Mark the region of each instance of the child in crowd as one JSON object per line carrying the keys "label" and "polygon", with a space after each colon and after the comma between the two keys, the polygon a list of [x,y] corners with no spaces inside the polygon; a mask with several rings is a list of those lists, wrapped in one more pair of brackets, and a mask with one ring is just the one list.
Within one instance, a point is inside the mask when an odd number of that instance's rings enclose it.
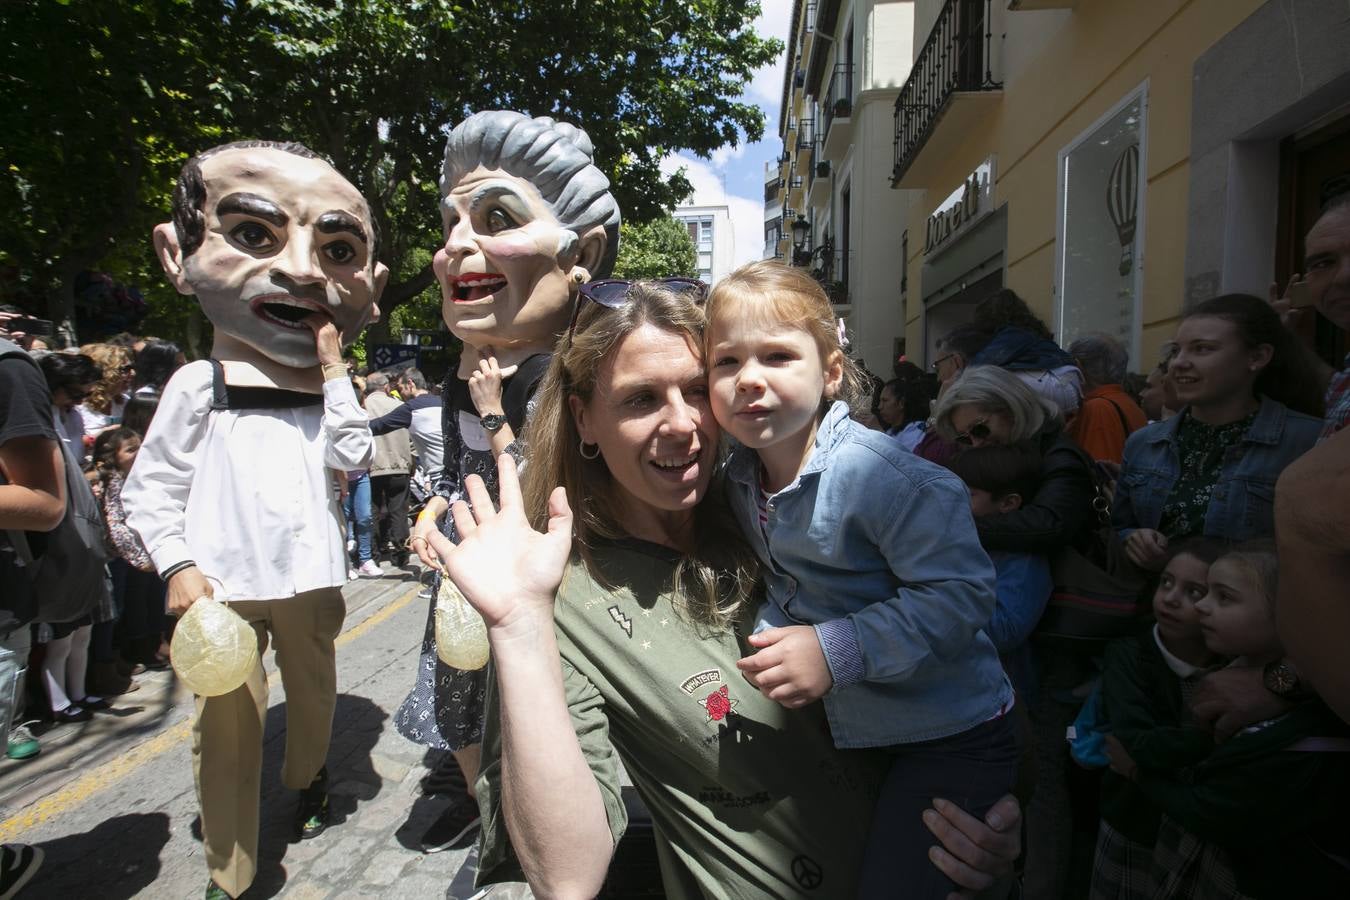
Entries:
{"label": "child in crowd", "polygon": [[[1194,726],[1187,713],[1189,696],[1200,676],[1220,659],[1205,645],[1198,606],[1207,594],[1209,569],[1222,552],[1222,544],[1203,538],[1178,543],[1170,553],[1153,596],[1154,625],[1144,633],[1114,642],[1106,649],[1101,686],[1103,730],[1108,731],[1140,766],[1168,772],[1203,758],[1214,746],[1208,733]],[[1092,882],[1092,900],[1129,900],[1152,897],[1153,851],[1161,814],[1137,787],[1110,770],[1102,775],[1101,818]]]}
{"label": "child in crowd", "polygon": [[165,593],[164,586],[140,540],[127,525],[121,497],[123,486],[141,446],[141,435],[130,427],[118,426],[102,432],[95,441],[93,456],[93,489],[103,513],[115,602],[120,612],[118,627],[122,662],[113,654],[111,637],[104,638],[95,625],[94,648],[94,673],[101,681],[110,680],[114,669],[120,678],[145,668],[162,669],[168,666],[168,657],[162,652]]}
{"label": "child in crowd", "polygon": [[[1342,898],[1350,896],[1350,832],[1344,813],[1345,798],[1350,795],[1350,729],[1317,700],[1310,697],[1281,716],[1249,726],[1220,744],[1197,763],[1174,770],[1149,766],[1133,758],[1120,740],[1106,739],[1113,770],[1130,778],[1164,815],[1153,853],[1156,897],[1215,898]],[[1278,579],[1274,543],[1266,540],[1247,543],[1217,560],[1208,570],[1208,593],[1196,604],[1206,647],[1217,656],[1232,658],[1234,667],[1262,667],[1280,660],[1284,654],[1276,629],[1274,603]]]}
{"label": "child in crowd", "polygon": [[[861,395],[852,364],[842,351],[831,304],[818,283],[803,271],[763,261],[747,265],[721,280],[710,294],[705,342],[712,412],[720,425],[744,446],[733,449],[727,472],[732,504],[765,567],[770,599],[749,642],[755,652],[737,664],[762,694],[792,709],[823,698],[834,742],[839,748],[883,747],[893,760],[877,804],[859,884],[862,897],[891,896],[902,883],[909,898],[945,898],[955,887],[929,861],[930,838],[920,816],[934,796],[959,797],[962,807],[979,817],[1015,784],[1020,736],[1010,715],[1014,695],[984,628],[995,609],[995,574],[975,532],[967,493],[954,474],[908,453],[887,436],[854,422],[843,399]],[[679,478],[680,467],[652,477]]]}
{"label": "child in crowd", "polygon": [[[998,651],[1005,670],[1018,694],[1026,702],[1030,702],[1035,690],[1035,675],[1029,639],[1046,607],[1053,585],[1049,563],[1044,555],[996,551],[989,554],[997,576],[997,601],[993,616],[984,629]],[[990,445],[968,449],[956,455],[948,464],[969,489],[972,514],[977,517],[1015,511],[1039,486],[1043,458],[1033,445],[1024,444]]]}

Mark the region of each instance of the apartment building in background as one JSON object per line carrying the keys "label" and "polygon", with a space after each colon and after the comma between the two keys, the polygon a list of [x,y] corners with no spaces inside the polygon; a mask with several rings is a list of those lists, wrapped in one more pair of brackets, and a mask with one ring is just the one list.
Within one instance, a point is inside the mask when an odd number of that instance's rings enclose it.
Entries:
{"label": "apartment building in background", "polygon": [[691,200],[676,207],[670,215],[687,226],[696,249],[698,277],[706,283],[711,284],[734,269],[735,244],[728,206],[724,204],[699,204],[700,199],[696,193]]}
{"label": "apartment building in background", "polygon": [[904,316],[901,300],[904,258],[894,245],[913,198],[887,189],[892,168],[893,107],[913,60],[913,2],[897,0],[799,0],[793,4],[780,115],[780,134],[783,144],[779,175],[779,252],[786,261],[809,268],[827,290],[848,327],[854,351],[872,371],[888,377],[895,357],[903,352]]}
{"label": "apartment building in background", "polygon": [[[1302,270],[1302,238],[1328,199],[1350,189],[1350,23],[1344,4],[1303,0],[914,0],[914,63],[894,108],[892,189],[918,198],[890,248],[906,256],[905,320],[909,346],[933,359],[933,344],[983,297],[1005,285],[1017,291],[1052,327],[1063,345],[1088,332],[1110,332],[1130,347],[1134,371],[1150,369],[1187,305],[1226,292],[1266,295],[1269,284]],[[1346,338],[1323,320],[1305,335],[1328,359],[1341,360]]]}
{"label": "apartment building in background", "polygon": [[[1135,371],[1149,370],[1187,305],[1226,292],[1258,293],[1302,270],[1302,238],[1327,201],[1350,188],[1350,18],[1341,4],[1318,0],[1078,0],[799,0],[792,7],[781,108],[777,250],[785,260],[809,268],[832,295],[868,368],[885,375],[898,352],[928,363],[936,340],[969,317],[977,301],[1006,285],[1023,297],[1065,344],[1088,331],[1114,333],[1130,348]],[[1326,359],[1341,362],[1347,337],[1318,316],[1304,335]],[[766,174],[766,224],[772,183]]]}

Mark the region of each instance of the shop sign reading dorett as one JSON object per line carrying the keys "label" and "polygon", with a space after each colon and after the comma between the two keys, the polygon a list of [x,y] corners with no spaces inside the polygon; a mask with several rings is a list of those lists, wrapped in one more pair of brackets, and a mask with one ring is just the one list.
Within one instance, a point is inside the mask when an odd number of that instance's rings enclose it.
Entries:
{"label": "shop sign reading dorett", "polygon": [[975,169],[962,184],[945,199],[927,219],[924,254],[929,255],[950,245],[952,239],[968,229],[972,224],[992,211],[993,205],[992,189],[994,172],[994,157],[990,156]]}

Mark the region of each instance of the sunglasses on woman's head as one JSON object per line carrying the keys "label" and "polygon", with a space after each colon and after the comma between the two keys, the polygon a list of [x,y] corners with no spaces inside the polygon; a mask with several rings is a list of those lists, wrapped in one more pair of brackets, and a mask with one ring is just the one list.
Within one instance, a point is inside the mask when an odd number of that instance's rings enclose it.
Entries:
{"label": "sunglasses on woman's head", "polygon": [[968,446],[971,446],[975,440],[985,441],[991,436],[991,431],[986,423],[987,419],[978,419],[969,429],[956,435],[954,439],[957,443]]}
{"label": "sunglasses on woman's head", "polygon": [[[589,300],[609,309],[619,309],[628,303],[631,288],[639,282],[622,279],[603,279],[583,284],[579,287],[580,296],[575,304],[569,326],[567,346],[570,348],[582,306],[585,300]],[[696,302],[702,302],[706,297],[707,285],[697,279],[685,277],[672,277],[651,280],[650,283],[669,288],[681,293],[691,292],[696,294]]]}

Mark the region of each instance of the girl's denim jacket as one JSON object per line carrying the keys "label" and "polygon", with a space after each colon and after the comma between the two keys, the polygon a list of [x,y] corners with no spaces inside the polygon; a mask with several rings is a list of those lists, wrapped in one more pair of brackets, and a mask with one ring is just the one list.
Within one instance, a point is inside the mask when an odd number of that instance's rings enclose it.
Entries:
{"label": "girl's denim jacket", "polygon": [[975,531],[966,487],[953,473],[902,450],[892,438],[851,421],[844,402],[831,405],[817,431],[813,452],[795,480],[768,500],[768,524],[759,526],[760,459],[754,451],[735,446],[727,468],[729,494],[736,513],[764,566],[769,598],[761,613],[759,627],[813,624],[835,683],[823,700],[835,743],[840,748],[889,746],[936,739],[961,733],[991,718],[1012,701],[1012,692],[992,643],[983,631],[996,607],[996,575]]}
{"label": "girl's denim jacket", "polygon": [[[1237,542],[1274,535],[1273,507],[1276,481],[1285,467],[1315,445],[1324,421],[1295,411],[1263,395],[1256,417],[1241,441],[1227,449],[1205,516],[1204,536]],[[1122,541],[1137,528],[1156,529],[1162,517],[1164,504],[1181,471],[1176,445],[1183,412],[1169,419],[1146,426],[1130,435],[1125,446],[1123,463],[1112,505],[1112,523]]]}

